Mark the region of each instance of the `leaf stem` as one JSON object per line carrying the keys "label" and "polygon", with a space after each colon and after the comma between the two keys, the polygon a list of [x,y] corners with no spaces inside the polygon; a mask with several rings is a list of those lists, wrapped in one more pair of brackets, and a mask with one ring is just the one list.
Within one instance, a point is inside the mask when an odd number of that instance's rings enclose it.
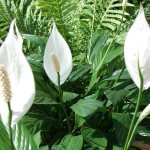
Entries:
{"label": "leaf stem", "polygon": [[66,119],[68,128],[68,133],[70,133],[71,132],[70,127],[68,116],[67,112],[66,111],[64,103],[62,97],[63,99],[63,94],[60,83],[60,75],[58,71],[57,76],[58,74],[58,83],[59,97],[60,101],[62,109],[63,109]]}
{"label": "leaf stem", "polygon": [[136,130],[140,122],[139,123],[139,119],[136,123],[136,125],[134,127],[130,137],[128,141],[127,148],[128,149],[131,143]]}
{"label": "leaf stem", "polygon": [[[139,62],[138,60],[138,67],[140,82],[140,87],[139,91],[138,98],[135,110],[134,115],[132,119],[128,134],[126,140],[124,148],[124,150],[128,150],[129,147],[131,143],[134,133],[136,129],[137,128],[133,128],[134,126],[135,121],[136,119],[137,113],[139,109],[140,101],[142,97],[143,85],[143,77],[140,69]],[[136,125],[138,125],[137,122]]]}
{"label": "leaf stem", "polygon": [[12,112],[10,102],[6,103],[8,104],[9,115],[8,116],[8,122],[9,134],[11,147],[11,150],[14,150],[13,140],[12,135],[12,130],[11,126],[12,118]]}

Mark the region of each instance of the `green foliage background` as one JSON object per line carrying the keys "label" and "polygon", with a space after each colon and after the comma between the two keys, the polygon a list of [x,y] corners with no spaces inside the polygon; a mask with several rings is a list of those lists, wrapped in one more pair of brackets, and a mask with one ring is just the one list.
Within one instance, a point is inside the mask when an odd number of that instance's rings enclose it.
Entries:
{"label": "green foliage background", "polygon": [[[135,107],[137,97],[138,89],[131,79],[125,67],[123,55],[123,49],[125,36],[133,22],[137,14],[139,7],[139,2],[130,0],[127,5],[127,10],[123,13],[121,0],[10,0],[0,0],[0,39],[1,44],[5,38],[8,31],[9,25],[12,19],[16,18],[18,27],[24,39],[24,51],[31,66],[33,71],[36,83],[36,96],[31,109],[22,119],[20,123],[14,128],[14,142],[17,150],[49,150],[112,150],[121,150],[126,138],[132,114]],[[57,27],[69,45],[73,56],[73,69],[67,81],[63,86],[63,100],[68,114],[72,132],[67,134],[67,128],[66,119],[63,112],[59,113],[60,106],[57,87],[49,80],[43,68],[43,55],[48,36],[50,35],[50,29],[53,20],[55,20]],[[150,119],[148,116],[140,125],[134,140],[143,141],[150,144],[150,128],[149,123]],[[10,148],[8,136],[4,129],[4,125],[0,121],[0,149],[9,150]],[[140,107],[141,112],[150,102],[150,91],[148,90],[143,93],[143,98]],[[147,19],[150,23],[150,0],[145,0],[143,4],[146,13]]]}

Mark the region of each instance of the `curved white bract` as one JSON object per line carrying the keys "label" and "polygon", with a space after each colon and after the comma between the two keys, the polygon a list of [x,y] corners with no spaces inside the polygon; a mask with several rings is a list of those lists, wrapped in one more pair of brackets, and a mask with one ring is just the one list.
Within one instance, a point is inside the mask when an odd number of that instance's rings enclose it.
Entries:
{"label": "curved white bract", "polygon": [[[21,36],[16,25],[15,20],[13,20],[10,26],[9,32],[4,42],[0,48],[0,64],[4,66],[4,67],[7,72],[10,83],[11,91],[11,98],[10,103],[13,115],[12,116],[12,126],[18,122],[24,114],[28,111],[32,104],[34,99],[35,93],[35,85],[32,71],[22,51],[22,45],[23,41]],[[1,91],[0,94],[0,111],[1,117],[5,125],[8,121],[8,107],[6,101],[4,100],[4,96]],[[0,92],[2,88],[3,87],[0,87]]]}
{"label": "curved white bract", "polygon": [[140,87],[140,81],[138,69],[138,60],[139,62],[140,69],[144,80],[144,85],[143,90],[144,90],[150,87],[150,29],[145,17],[144,11],[142,5],[136,18],[134,23],[127,34],[125,42],[124,52],[125,62],[127,69],[131,77],[137,86]]}
{"label": "curved white bract", "polygon": [[150,105],[149,103],[140,115],[139,118],[140,122],[150,114]]}
{"label": "curved white bract", "polygon": [[72,55],[70,49],[68,45],[62,36],[58,31],[57,27],[56,26],[54,22],[52,32],[50,36],[46,45],[44,56],[44,68],[48,76],[55,85],[58,85],[58,71],[60,75],[60,84],[62,84],[65,82],[69,75],[72,69]]}

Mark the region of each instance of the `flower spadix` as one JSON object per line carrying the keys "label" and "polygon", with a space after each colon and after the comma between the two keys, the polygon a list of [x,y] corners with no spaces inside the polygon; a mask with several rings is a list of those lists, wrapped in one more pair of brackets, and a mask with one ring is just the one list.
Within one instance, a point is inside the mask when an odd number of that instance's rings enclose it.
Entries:
{"label": "flower spadix", "polygon": [[145,17],[144,11],[142,6],[140,6],[140,9],[135,21],[127,34],[125,42],[124,53],[126,66],[129,73],[131,77],[137,86],[140,87],[140,80],[138,68],[138,61],[139,63],[139,68],[143,77],[144,82],[143,86],[143,90],[144,90],[150,87],[150,29]]}
{"label": "flower spadix", "polygon": [[72,69],[72,55],[68,45],[62,36],[58,31],[57,27],[56,26],[54,22],[53,24],[53,28],[50,36],[46,45],[44,56],[44,68],[48,76],[55,85],[58,85],[58,72],[60,76],[60,84],[62,84],[65,82],[69,75]]}
{"label": "flower spadix", "polygon": [[8,107],[7,103],[9,102],[11,106],[12,112],[12,126],[18,122],[24,114],[28,111],[32,104],[34,99],[35,91],[35,87],[33,75],[30,67],[22,51],[22,45],[23,41],[21,36],[16,25],[15,20],[13,20],[10,26],[9,32],[4,42],[0,48],[0,114],[3,121],[6,126],[8,122]]}

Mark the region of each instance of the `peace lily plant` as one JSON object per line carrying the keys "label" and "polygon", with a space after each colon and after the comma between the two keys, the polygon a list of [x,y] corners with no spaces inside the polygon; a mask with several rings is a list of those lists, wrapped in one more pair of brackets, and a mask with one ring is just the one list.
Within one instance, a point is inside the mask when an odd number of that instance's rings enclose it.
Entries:
{"label": "peace lily plant", "polygon": [[60,76],[60,85],[64,83],[68,77],[72,69],[72,55],[70,49],[68,45],[62,36],[58,31],[57,27],[56,26],[54,22],[53,24],[53,28],[50,36],[46,45],[44,56],[44,67],[46,72],[48,76],[55,85],[58,85],[58,72]]}
{"label": "peace lily plant", "polygon": [[69,75],[72,69],[72,55],[69,47],[65,40],[59,32],[54,22],[53,24],[53,28],[50,36],[46,45],[44,56],[44,68],[48,76],[53,83],[57,86],[58,86],[60,103],[63,110],[66,116],[67,120],[68,128],[68,132],[70,132],[70,127],[67,113],[62,99],[63,95],[63,93],[61,89],[61,85],[65,82]]}
{"label": "peace lily plant", "polygon": [[22,51],[22,46],[23,40],[20,34],[16,25],[16,21],[14,20],[13,20],[10,26],[9,32],[5,40],[0,48],[0,114],[3,122],[9,130],[11,143],[13,150],[12,131],[11,127],[13,127],[22,117],[29,109],[31,106],[33,102],[35,94],[35,85],[33,75],[30,67]]}
{"label": "peace lily plant", "polygon": [[125,62],[127,69],[132,79],[139,89],[139,93],[135,111],[134,115],[132,119],[128,134],[124,148],[124,150],[128,150],[137,127],[140,122],[141,121],[146,117],[150,110],[150,106],[146,107],[145,111],[142,112],[140,116],[137,122],[136,123],[136,118],[138,110],[139,110],[139,106],[142,95],[142,91],[148,89],[150,86],[150,28],[146,20],[144,12],[142,5],[141,4],[139,12],[136,18],[134,23],[127,34],[125,42],[124,52]]}

